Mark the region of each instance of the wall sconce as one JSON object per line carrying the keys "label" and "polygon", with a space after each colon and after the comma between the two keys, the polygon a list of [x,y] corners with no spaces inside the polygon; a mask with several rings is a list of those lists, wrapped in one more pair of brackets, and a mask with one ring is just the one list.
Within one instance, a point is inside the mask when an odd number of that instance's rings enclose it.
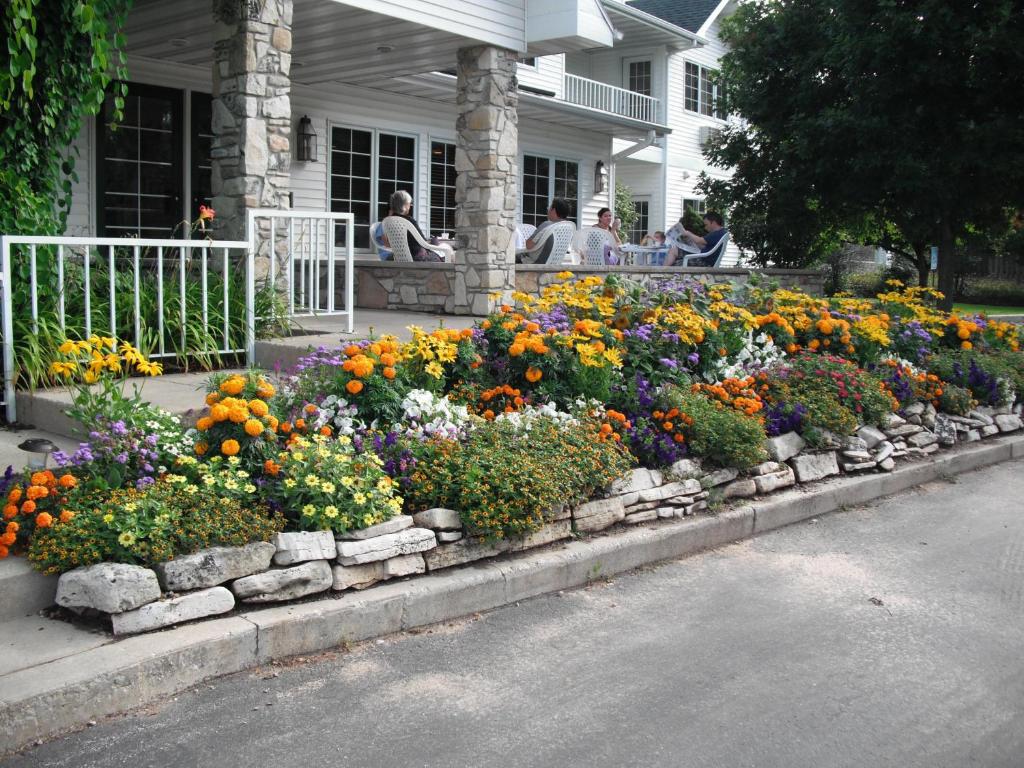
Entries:
{"label": "wall sconce", "polygon": [[44,438],[30,438],[18,445],[18,448],[30,454],[28,462],[28,468],[35,470],[42,470],[46,468],[48,459],[50,454],[57,450],[57,446],[49,440]]}
{"label": "wall sconce", "polygon": [[608,188],[608,171],[603,161],[598,161],[595,166],[594,183],[594,194],[600,194],[605,193]]}
{"label": "wall sconce", "polygon": [[306,162],[316,162],[317,158],[317,137],[312,127],[311,121],[308,116],[304,116],[300,119],[297,132],[296,160]]}

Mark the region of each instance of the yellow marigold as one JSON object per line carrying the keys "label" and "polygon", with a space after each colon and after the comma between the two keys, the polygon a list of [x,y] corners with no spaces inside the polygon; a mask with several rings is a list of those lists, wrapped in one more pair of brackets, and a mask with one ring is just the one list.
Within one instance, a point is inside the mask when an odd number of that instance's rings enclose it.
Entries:
{"label": "yellow marigold", "polygon": [[221,383],[219,388],[221,392],[233,396],[240,394],[243,390],[245,385],[245,381],[243,377],[235,375],[226,379]]}
{"label": "yellow marigold", "polygon": [[248,402],[249,411],[255,416],[261,418],[269,414],[269,407],[265,402],[259,399],[253,399]]}
{"label": "yellow marigold", "polygon": [[226,456],[234,456],[238,454],[240,450],[239,442],[233,439],[228,439],[223,441],[220,447],[221,453]]}
{"label": "yellow marigold", "polygon": [[212,406],[219,402],[221,398],[220,392],[211,392],[206,395],[205,401],[208,406]]}
{"label": "yellow marigold", "polygon": [[246,434],[252,437],[258,437],[264,431],[264,427],[263,423],[255,419],[248,419],[244,425],[244,430]]}
{"label": "yellow marigold", "polygon": [[210,415],[214,422],[220,422],[225,421],[228,417],[230,412],[228,408],[222,404],[218,403],[211,407]]}
{"label": "yellow marigold", "polygon": [[241,405],[237,405],[229,409],[228,419],[234,423],[240,424],[246,421],[249,418],[248,407],[242,403]]}

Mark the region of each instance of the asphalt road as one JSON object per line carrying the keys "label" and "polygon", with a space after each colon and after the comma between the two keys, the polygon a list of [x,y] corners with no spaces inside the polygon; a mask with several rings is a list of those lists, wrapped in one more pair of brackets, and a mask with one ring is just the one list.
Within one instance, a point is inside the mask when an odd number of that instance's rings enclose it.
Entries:
{"label": "asphalt road", "polygon": [[776,767],[1021,768],[1024,764],[1024,461],[1017,460],[710,552],[557,595],[547,596],[446,625],[223,679],[129,716],[111,719],[2,762],[4,768],[55,766],[176,766],[369,767],[668,766]]}

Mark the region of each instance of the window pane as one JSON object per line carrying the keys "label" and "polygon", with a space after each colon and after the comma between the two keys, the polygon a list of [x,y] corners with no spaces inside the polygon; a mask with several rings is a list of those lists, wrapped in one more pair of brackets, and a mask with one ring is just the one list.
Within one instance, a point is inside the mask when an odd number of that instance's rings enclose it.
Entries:
{"label": "window pane", "polygon": [[577,221],[578,199],[578,164],[573,162],[556,160],[553,197],[560,197],[566,200],[570,206],[570,214],[568,218],[573,221]]}
{"label": "window pane", "polygon": [[[370,183],[372,134],[370,132],[344,128],[333,128],[331,134],[332,145],[331,186],[331,212],[351,212],[355,220],[354,242],[357,248],[369,248],[369,232],[371,197],[371,187]],[[345,245],[345,228],[339,225],[336,229],[335,244],[341,246]]]}
{"label": "window pane", "polygon": [[437,235],[443,232],[455,233],[455,181],[456,175],[454,165],[455,145],[443,142],[431,142],[429,235]]}
{"label": "window pane", "polygon": [[697,65],[687,62],[685,66],[684,93],[684,108],[687,110],[697,112],[699,107],[700,68]]}
{"label": "window pane", "polygon": [[714,94],[713,90],[714,84],[712,77],[713,73],[701,67],[700,80],[701,91],[700,100],[700,113],[709,116],[713,115],[714,109]]}
{"label": "window pane", "polygon": [[531,224],[537,226],[546,220],[550,200],[549,187],[549,177],[550,161],[546,158],[542,158],[534,156],[524,156],[523,194],[522,199],[522,211],[523,223]]}
{"label": "window pane", "polygon": [[629,241],[635,244],[639,244],[650,232],[649,214],[650,202],[647,200],[642,200],[634,199],[633,203],[637,213],[637,217],[628,233],[628,237]]}
{"label": "window pane", "polygon": [[631,62],[629,66],[627,88],[631,91],[640,94],[650,96],[652,91],[651,80],[651,61],[641,61],[639,62]]}

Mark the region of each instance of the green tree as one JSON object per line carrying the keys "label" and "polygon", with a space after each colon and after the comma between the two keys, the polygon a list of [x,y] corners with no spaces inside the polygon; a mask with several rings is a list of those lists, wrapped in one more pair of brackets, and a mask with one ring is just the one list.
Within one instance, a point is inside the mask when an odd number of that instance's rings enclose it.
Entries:
{"label": "green tree", "polygon": [[615,215],[621,219],[621,230],[623,234],[629,233],[632,229],[638,217],[638,213],[633,200],[633,194],[631,188],[620,182],[616,181],[615,190]]}
{"label": "green tree", "polygon": [[[987,228],[1024,200],[1024,3],[1020,0],[977,0],[968,5],[935,0],[799,0],[771,0],[741,5],[722,30],[730,49],[722,64],[731,110],[744,118],[746,124],[730,128],[708,154],[715,164],[736,169],[729,181],[702,180],[706,194],[731,208],[731,225],[737,241],[767,258],[785,252],[787,241],[800,261],[814,258],[818,244],[848,229],[863,229],[867,218],[893,223],[907,244],[935,243],[939,248],[939,287],[951,303],[958,265],[955,242],[972,227]],[[761,244],[746,232],[761,233]]]}

